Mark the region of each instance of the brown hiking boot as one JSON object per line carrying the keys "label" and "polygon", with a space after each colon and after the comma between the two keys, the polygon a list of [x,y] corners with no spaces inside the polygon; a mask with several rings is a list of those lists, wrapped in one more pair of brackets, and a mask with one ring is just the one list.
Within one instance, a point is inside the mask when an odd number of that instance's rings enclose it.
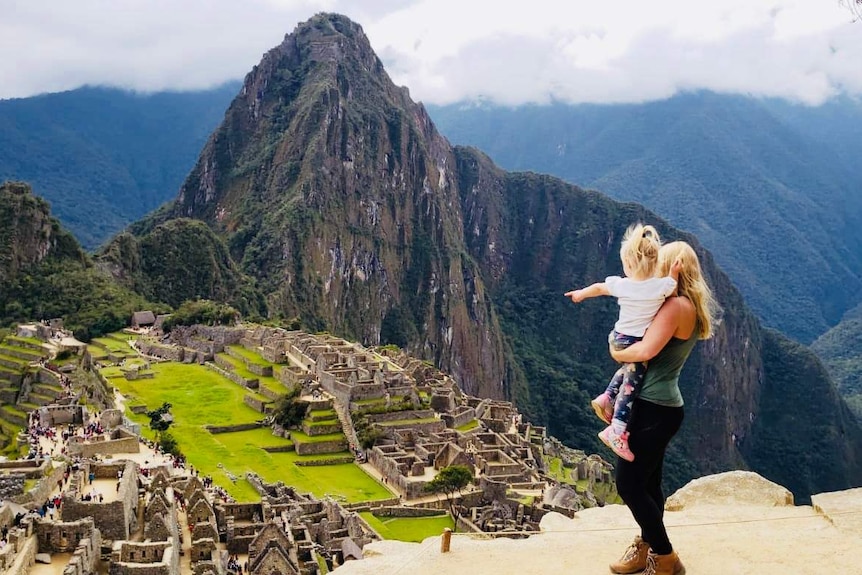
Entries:
{"label": "brown hiking boot", "polygon": [[643,572],[643,575],[685,575],[685,569],[677,553],[673,550],[670,554],[662,555],[656,554],[650,549],[646,559],[646,568]]}
{"label": "brown hiking boot", "polygon": [[609,568],[613,573],[622,574],[631,574],[641,572],[646,568],[649,545],[640,536],[636,536],[634,540],[624,553],[620,560],[614,563],[610,564]]}

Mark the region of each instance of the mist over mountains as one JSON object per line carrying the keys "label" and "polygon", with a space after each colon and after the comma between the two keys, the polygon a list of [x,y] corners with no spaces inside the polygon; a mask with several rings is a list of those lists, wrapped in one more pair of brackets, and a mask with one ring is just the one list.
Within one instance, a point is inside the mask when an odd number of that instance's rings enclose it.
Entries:
{"label": "mist over mountains", "polygon": [[[393,85],[358,24],[338,15],[318,15],[296,29],[249,73],[173,200],[108,242],[85,266],[108,273],[118,288],[173,307],[177,298],[229,299],[273,321],[298,321],[307,329],[328,330],[369,345],[394,343],[450,372],[471,395],[512,398],[529,417],[572,446],[596,451],[598,426],[588,402],[604,386],[613,366],[606,353],[606,334],[617,312],[613,300],[574,307],[560,294],[619,271],[619,241],[625,228],[637,219],[655,223],[666,240],[685,239],[695,246],[726,315],[715,339],[699,345],[680,382],[687,405],[687,422],[668,456],[668,478],[673,487],[703,473],[750,467],[800,495],[851,487],[862,475],[862,432],[816,357],[806,348],[761,325],[731,281],[698,239],[637,204],[620,202],[549,176],[503,171],[478,149],[449,145],[421,104],[414,103],[405,89]],[[820,202],[809,198],[800,205],[826,219]],[[851,198],[844,188],[828,188],[830,198]],[[13,246],[33,240],[23,233],[7,239]],[[660,134],[663,123],[654,119],[645,133]],[[701,127],[686,143],[712,133]],[[759,227],[747,219],[737,226],[747,231]],[[6,305],[4,319],[16,316]]]}

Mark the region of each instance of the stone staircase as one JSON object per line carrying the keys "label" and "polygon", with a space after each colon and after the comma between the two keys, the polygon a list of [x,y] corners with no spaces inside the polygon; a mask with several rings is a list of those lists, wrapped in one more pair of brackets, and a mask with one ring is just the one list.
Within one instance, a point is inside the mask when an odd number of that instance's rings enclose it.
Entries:
{"label": "stone staircase", "polygon": [[345,405],[341,402],[334,399],[333,402],[333,407],[341,424],[344,435],[347,437],[349,442],[356,448],[360,448],[360,443],[351,418]]}

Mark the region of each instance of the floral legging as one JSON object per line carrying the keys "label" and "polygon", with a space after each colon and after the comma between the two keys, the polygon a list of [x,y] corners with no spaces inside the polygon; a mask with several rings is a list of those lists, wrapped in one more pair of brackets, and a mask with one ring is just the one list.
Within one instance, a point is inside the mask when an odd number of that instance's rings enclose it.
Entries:
{"label": "floral legging", "polygon": [[[633,362],[631,363],[623,363],[609,382],[606,392],[614,402],[614,410],[613,419],[626,428],[630,417],[632,405],[642,386],[647,368],[647,362]],[[621,334],[614,330],[609,336],[609,343],[616,349],[624,349],[640,341],[641,337],[632,336]]]}

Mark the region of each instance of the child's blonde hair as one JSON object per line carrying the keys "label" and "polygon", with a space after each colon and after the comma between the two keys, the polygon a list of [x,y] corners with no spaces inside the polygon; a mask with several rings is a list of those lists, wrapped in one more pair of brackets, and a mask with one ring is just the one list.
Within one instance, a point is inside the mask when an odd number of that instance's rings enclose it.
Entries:
{"label": "child's blonde hair", "polygon": [[620,253],[621,260],[634,276],[641,278],[653,277],[661,245],[661,240],[654,226],[638,223],[630,226],[623,237]]}
{"label": "child's blonde hair", "polygon": [[698,257],[690,245],[682,241],[675,241],[661,247],[658,258],[657,275],[668,275],[673,262],[678,259],[681,263],[681,267],[678,278],[677,295],[687,297],[695,307],[697,320],[697,331],[699,339],[709,339],[713,334],[721,309],[714,297],[710,288],[703,276]]}

